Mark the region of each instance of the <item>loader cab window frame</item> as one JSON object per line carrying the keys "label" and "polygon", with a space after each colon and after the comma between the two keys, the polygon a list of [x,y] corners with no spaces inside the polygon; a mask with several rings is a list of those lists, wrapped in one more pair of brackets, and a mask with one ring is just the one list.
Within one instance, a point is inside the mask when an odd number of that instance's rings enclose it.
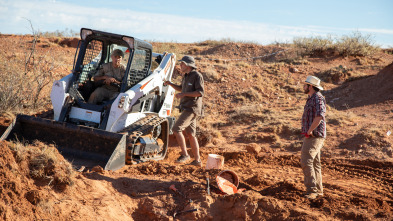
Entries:
{"label": "loader cab window frame", "polygon": [[104,42],[97,39],[92,39],[86,43],[84,50],[83,58],[81,58],[81,63],[79,68],[78,85],[81,86],[92,78],[100,65],[102,60],[103,60],[103,54],[102,52],[104,48]]}
{"label": "loader cab window frame", "polygon": [[136,47],[133,51],[130,61],[129,69],[127,70],[126,81],[126,90],[128,90],[139,83],[141,81],[147,77],[151,72],[150,70],[152,53],[150,49],[142,47]]}

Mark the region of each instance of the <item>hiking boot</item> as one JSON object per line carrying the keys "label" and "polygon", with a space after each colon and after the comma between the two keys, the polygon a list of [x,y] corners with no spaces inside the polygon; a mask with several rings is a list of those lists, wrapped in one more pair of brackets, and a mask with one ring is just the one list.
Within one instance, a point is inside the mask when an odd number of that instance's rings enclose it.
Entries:
{"label": "hiking boot", "polygon": [[188,155],[182,155],[175,161],[178,163],[184,163],[188,161],[189,159],[190,161],[190,156]]}
{"label": "hiking boot", "polygon": [[190,165],[192,165],[200,167],[202,166],[202,162],[201,161],[197,161],[195,160],[191,162]]}

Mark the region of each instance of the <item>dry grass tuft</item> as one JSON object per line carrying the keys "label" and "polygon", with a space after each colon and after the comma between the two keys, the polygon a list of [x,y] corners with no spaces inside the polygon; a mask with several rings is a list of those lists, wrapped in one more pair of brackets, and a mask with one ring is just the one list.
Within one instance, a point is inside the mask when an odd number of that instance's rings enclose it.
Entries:
{"label": "dry grass tuft", "polygon": [[208,66],[208,67],[204,69],[201,73],[202,74],[205,81],[210,82],[217,82],[221,79],[220,78],[219,74],[214,67],[210,66]]}
{"label": "dry grass tuft", "polygon": [[9,147],[14,153],[17,162],[28,161],[29,166],[30,170],[30,176],[38,181],[46,183],[47,185],[54,186],[60,190],[64,190],[68,186],[72,185],[74,177],[74,172],[71,164],[62,157],[57,150],[53,145],[48,146],[39,141],[35,141],[34,143],[30,145],[21,143],[21,142],[10,143]]}
{"label": "dry grass tuft", "polygon": [[269,111],[270,110],[265,109],[264,110],[262,105],[257,104],[255,105],[251,105],[243,106],[235,108],[233,113],[229,116],[231,120],[231,122],[244,124],[248,124],[263,120],[265,119],[265,114],[263,114]]}
{"label": "dry grass tuft", "polygon": [[248,88],[248,89],[242,92],[237,92],[235,95],[236,100],[244,103],[253,102],[261,102],[263,99],[263,97],[259,91],[253,88]]}

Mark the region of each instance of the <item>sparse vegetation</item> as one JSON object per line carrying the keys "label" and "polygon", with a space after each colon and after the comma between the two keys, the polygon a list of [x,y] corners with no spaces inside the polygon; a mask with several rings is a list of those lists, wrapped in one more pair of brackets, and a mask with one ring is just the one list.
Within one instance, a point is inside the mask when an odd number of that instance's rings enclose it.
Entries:
{"label": "sparse vegetation", "polygon": [[354,32],[350,35],[345,35],[340,38],[335,45],[335,49],[339,52],[340,55],[347,56],[366,56],[374,54],[375,52],[379,50],[379,46],[374,45],[373,40],[371,35],[363,35],[359,32]]}
{"label": "sparse vegetation", "polygon": [[374,54],[375,52],[379,50],[379,46],[374,45],[373,40],[371,35],[363,35],[359,32],[356,31],[349,35],[345,35],[339,38],[334,39],[330,36],[324,37],[319,36],[315,37],[309,37],[295,38],[293,41],[299,55],[304,56],[317,56],[323,54],[336,53],[342,56],[366,56]]}
{"label": "sparse vegetation", "polygon": [[248,41],[236,40],[229,38],[223,38],[220,40],[208,40],[202,41],[198,43],[197,44],[197,45],[204,46],[210,46],[212,47],[224,44],[233,43],[250,44],[255,44],[257,45],[259,43],[252,41]]}
{"label": "sparse vegetation", "polygon": [[47,99],[40,99],[43,89],[49,84],[53,82],[53,71],[55,67],[54,62],[55,58],[51,57],[46,54],[36,54],[36,45],[38,36],[32,27],[33,37],[32,42],[26,42],[20,41],[15,44],[24,48],[24,56],[19,55],[5,51],[0,52],[0,76],[3,82],[0,86],[0,110],[5,111],[20,112],[24,109],[30,110],[47,105]]}
{"label": "sparse vegetation", "polygon": [[60,38],[67,37],[78,37],[80,33],[78,32],[76,32],[71,29],[66,28],[65,30],[58,30],[51,32],[47,32],[49,31],[44,32],[38,31],[37,34],[40,37],[48,38],[51,37],[62,37]]}
{"label": "sparse vegetation", "polygon": [[320,54],[334,48],[334,42],[331,36],[324,37],[318,36],[316,37],[306,37],[294,38],[293,43],[297,49],[299,54],[302,56]]}

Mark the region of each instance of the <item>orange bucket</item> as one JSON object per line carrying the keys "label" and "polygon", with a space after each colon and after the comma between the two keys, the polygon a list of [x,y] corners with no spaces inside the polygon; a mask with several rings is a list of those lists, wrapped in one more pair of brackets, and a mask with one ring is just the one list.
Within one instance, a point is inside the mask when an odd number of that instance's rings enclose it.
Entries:
{"label": "orange bucket", "polygon": [[238,192],[238,190],[237,188],[239,184],[239,179],[235,172],[234,172],[230,170],[225,170],[223,171],[222,171],[217,175],[216,180],[218,186],[221,191],[230,195]]}

